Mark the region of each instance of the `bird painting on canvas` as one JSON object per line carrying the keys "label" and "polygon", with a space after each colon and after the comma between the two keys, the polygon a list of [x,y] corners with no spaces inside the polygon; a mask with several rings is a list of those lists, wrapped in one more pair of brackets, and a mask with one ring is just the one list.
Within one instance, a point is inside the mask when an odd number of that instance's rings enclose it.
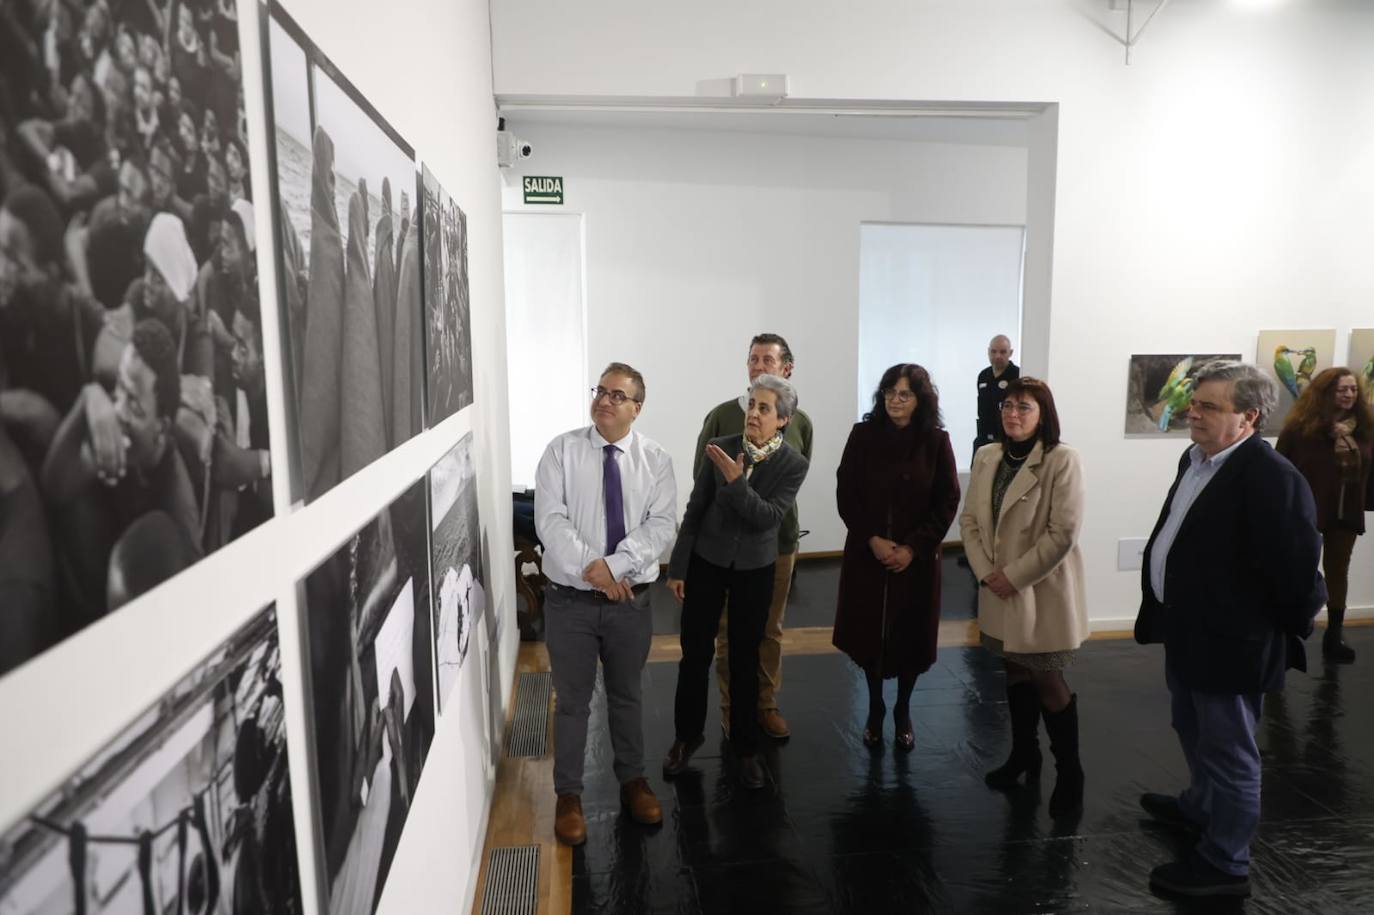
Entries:
{"label": "bird painting on canvas", "polygon": [[1280,345],[1275,348],[1274,361],[1274,372],[1281,383],[1296,400],[1300,393],[1297,375],[1288,357],[1296,352],[1285,345]]}
{"label": "bird painting on canvas", "polygon": [[1190,403],[1195,380],[1189,374],[1193,365],[1193,357],[1189,356],[1177,362],[1159,392],[1156,402],[1164,404],[1159,419],[1159,430],[1167,432],[1173,417],[1185,411]]}

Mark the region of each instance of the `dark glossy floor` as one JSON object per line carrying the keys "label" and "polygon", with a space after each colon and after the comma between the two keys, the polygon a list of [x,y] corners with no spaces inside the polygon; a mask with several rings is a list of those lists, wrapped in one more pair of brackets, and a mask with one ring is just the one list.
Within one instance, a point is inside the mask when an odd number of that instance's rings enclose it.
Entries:
{"label": "dark glossy floor", "polygon": [[[788,628],[833,626],[841,560],[837,559],[804,560],[797,565],[785,619]],[[942,564],[942,619],[969,619],[976,616],[976,585],[970,571],[958,565],[958,552],[947,551]],[[680,633],[680,606],[664,586],[662,577],[652,586],[651,599],[655,635]]]}
{"label": "dark glossy floor", "polygon": [[[1156,900],[1147,889],[1147,872],[1179,851],[1173,839],[1142,824],[1136,798],[1143,790],[1177,790],[1187,771],[1168,721],[1161,652],[1126,641],[1090,642],[1068,675],[1080,698],[1088,797],[1080,822],[1057,827],[1043,810],[1053,775],[1048,766],[1041,798],[1033,791],[1010,797],[985,789],[980,774],[1003,758],[1007,746],[1002,670],[979,648],[942,649],[938,665],[919,681],[913,703],[918,748],[907,757],[893,753],[891,718],[882,750],[868,751],[858,739],[865,690],[855,668],[841,655],[787,657],[782,704],[794,736],[766,750],[769,785],[757,793],[737,793],[712,711],[710,739],[694,758],[694,770],[667,784],[656,763],[671,741],[676,664],[650,664],[646,671],[646,735],[654,762],[648,777],[664,804],[665,822],[653,831],[636,825],[620,810],[601,699],[594,706],[584,804],[589,824],[589,842],[573,852],[574,912],[1180,912],[1220,910]],[[1374,626],[1349,630],[1362,663],[1292,676],[1286,691],[1267,700],[1261,743],[1265,761],[1263,821],[1253,863],[1254,899],[1226,910],[1256,913],[1333,913],[1374,911]]]}

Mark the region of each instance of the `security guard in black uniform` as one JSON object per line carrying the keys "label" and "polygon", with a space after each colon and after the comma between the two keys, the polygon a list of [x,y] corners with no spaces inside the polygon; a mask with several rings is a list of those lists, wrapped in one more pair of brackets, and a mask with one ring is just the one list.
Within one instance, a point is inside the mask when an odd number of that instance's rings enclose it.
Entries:
{"label": "security guard in black uniform", "polygon": [[980,372],[977,379],[978,399],[977,434],[974,444],[974,453],[980,447],[996,440],[997,432],[1000,428],[1000,406],[1008,383],[1020,377],[1020,368],[1011,361],[1013,351],[1008,336],[998,335],[990,341],[988,349],[989,366]]}

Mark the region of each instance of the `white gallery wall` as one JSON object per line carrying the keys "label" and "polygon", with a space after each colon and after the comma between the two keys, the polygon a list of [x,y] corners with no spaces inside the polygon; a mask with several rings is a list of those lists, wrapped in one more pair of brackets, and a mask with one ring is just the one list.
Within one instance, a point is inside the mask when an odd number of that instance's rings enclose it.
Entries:
{"label": "white gallery wall", "polygon": [[[1052,264],[1048,378],[1056,390],[1067,439],[1084,451],[1089,499],[1083,543],[1089,571],[1090,615],[1099,627],[1129,621],[1138,605],[1139,573],[1116,571],[1117,539],[1149,535],[1183,444],[1174,440],[1125,440],[1121,430],[1131,353],[1240,352],[1252,358],[1261,328],[1335,327],[1338,355],[1345,352],[1349,329],[1374,324],[1374,104],[1374,4],[1353,0],[1310,0],[1249,9],[1227,0],[1169,4],[1123,65],[1125,16],[1098,0],[877,0],[850,7],[765,0],[743,5],[714,0],[674,8],[605,0],[551,7],[536,0],[505,0],[492,8],[497,96],[690,96],[740,72],[787,72],[792,97],[1058,103],[1057,162],[1052,204],[1054,224],[1052,259],[1027,263],[1027,272]],[[1374,536],[1359,541],[1352,569],[1351,606],[1374,606]],[[649,370],[671,375],[691,363],[695,379],[738,368],[737,358],[672,352]],[[635,337],[646,357],[696,321],[691,311]],[[806,354],[851,341],[837,330],[835,338],[802,335],[799,377],[804,397],[813,384]],[[634,349],[625,329],[592,325],[593,348],[599,331],[623,349]],[[744,303],[751,324],[776,322],[784,313]],[[803,517],[816,513],[819,494],[813,482],[803,501]],[[658,240],[647,232],[628,250],[642,257]],[[797,219],[813,212],[800,193],[790,202]],[[830,328],[819,309],[804,319]],[[832,456],[843,441],[839,435],[824,442]],[[1031,199],[1049,187],[1033,182]]]}
{"label": "white gallery wall", "polygon": [[[668,448],[674,459],[681,509],[686,506],[697,434],[707,410],[747,388],[746,359],[750,337],[759,332],[781,333],[797,357],[792,379],[815,429],[811,469],[799,497],[803,552],[839,550],[845,534],[834,504],[835,474],[848,431],[856,419],[856,361],[859,355],[860,227],[865,222],[989,225],[1025,225],[1027,204],[1026,122],[1015,122],[972,131],[962,143],[769,133],[740,129],[628,128],[537,123],[510,115],[508,124],[535,147],[535,157],[502,176],[506,211],[581,213],[584,232],[588,377],[592,380],[612,360],[628,362],[645,373],[648,399],[636,427]],[[522,204],[522,174],[564,177],[564,207]],[[936,378],[938,384],[974,386],[977,366],[963,379]]]}
{"label": "white gallery wall", "polygon": [[[287,474],[276,474],[277,517],[131,604],[84,630],[0,680],[0,731],[5,734],[0,797],[0,824],[15,822],[268,603],[276,600],[281,633],[288,741],[306,912],[317,913],[316,857],[310,847],[309,719],[302,690],[302,610],[295,597],[296,583],[434,465],[470,429],[474,434],[488,601],[487,633],[478,630],[460,680],[443,710],[381,900],[379,912],[447,912],[471,907],[495,767],[489,729],[494,716],[503,716],[518,646],[512,574],[507,405],[498,181],[493,153],[495,118],[492,96],[488,6],[483,0],[391,0],[384,9],[363,0],[283,0],[283,7],[407,140],[467,214],[476,405],[424,432],[343,482],[308,507],[281,508]],[[245,96],[252,140],[250,158],[258,197],[256,237],[272,239],[261,52],[256,40],[243,42]],[[274,467],[286,467],[279,332],[269,319],[265,328]],[[260,245],[264,316],[276,313],[273,251]],[[262,7],[245,0],[238,5],[244,36],[256,36]]]}

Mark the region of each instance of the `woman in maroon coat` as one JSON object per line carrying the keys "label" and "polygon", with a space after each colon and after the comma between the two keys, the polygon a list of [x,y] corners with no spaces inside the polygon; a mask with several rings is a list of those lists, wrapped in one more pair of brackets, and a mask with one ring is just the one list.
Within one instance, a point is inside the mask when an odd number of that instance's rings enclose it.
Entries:
{"label": "woman in maroon coat", "polygon": [[885,710],[881,681],[897,676],[898,692],[894,713],[897,748],[908,752],[915,745],[908,703],[918,675],[929,669],[936,657],[940,603],[940,545],[958,509],[960,490],[949,436],[942,426],[937,396],[926,370],[917,364],[897,364],[884,373],[869,414],[852,428],[838,471],[837,508],[848,530],[841,573],[833,643],[865,671],[869,693],[869,712],[862,739],[870,747],[881,742]]}
{"label": "woman in maroon coat", "polygon": [[1277,443],[1278,452],[1289,459],[1305,477],[1312,489],[1323,543],[1322,564],[1328,587],[1327,626],[1323,640],[1323,654],[1329,661],[1352,663],[1356,654],[1342,640],[1350,564],[1356,538],[1365,532],[1365,511],[1374,509],[1374,411],[1360,393],[1357,377],[1350,368],[1334,367],[1319,373],[1305,389],[1286,420]]}

